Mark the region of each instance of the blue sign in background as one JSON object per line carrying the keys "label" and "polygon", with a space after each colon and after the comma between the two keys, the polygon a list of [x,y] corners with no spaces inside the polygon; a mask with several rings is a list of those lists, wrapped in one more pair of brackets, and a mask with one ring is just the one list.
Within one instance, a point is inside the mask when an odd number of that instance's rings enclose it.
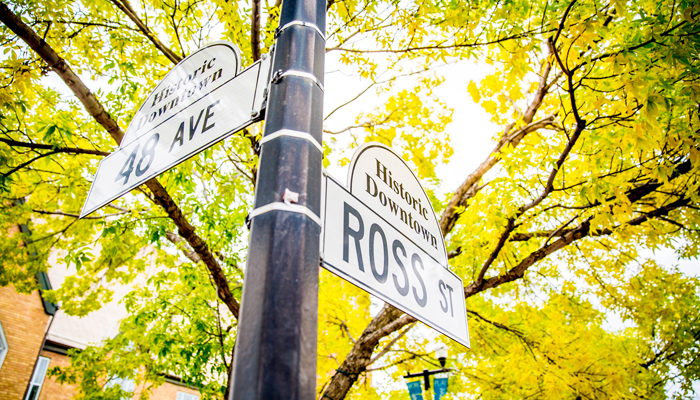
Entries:
{"label": "blue sign in background", "polygon": [[422,391],[422,386],[421,381],[412,381],[414,382],[409,382],[407,383],[409,395],[411,400],[423,400]]}
{"label": "blue sign in background", "polygon": [[440,400],[443,395],[447,393],[448,382],[448,378],[434,378],[433,382],[434,392],[434,400]]}

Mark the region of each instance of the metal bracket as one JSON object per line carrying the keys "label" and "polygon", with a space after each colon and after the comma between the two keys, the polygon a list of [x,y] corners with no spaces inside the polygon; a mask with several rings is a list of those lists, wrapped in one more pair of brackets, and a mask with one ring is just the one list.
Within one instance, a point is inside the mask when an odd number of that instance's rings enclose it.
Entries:
{"label": "metal bracket", "polygon": [[310,73],[302,71],[294,70],[287,70],[286,72],[282,72],[282,70],[276,70],[271,80],[271,83],[275,84],[279,82],[283,77],[288,76],[295,76],[300,77],[311,80],[324,92],[324,86],[316,76]]}
{"label": "metal bracket", "polygon": [[[260,64],[256,89],[255,99],[251,113],[251,117],[255,123],[264,118],[267,106],[268,88],[270,84],[270,77],[272,73],[272,57],[274,57],[274,46],[272,46],[269,53],[261,55],[260,60],[255,62]],[[262,93],[259,93],[260,88],[262,88]]]}
{"label": "metal bracket", "polygon": [[275,36],[274,34],[275,39],[280,35],[282,31],[292,26],[301,26],[310,28],[316,31],[321,37],[324,41],[326,40],[325,35],[320,29],[317,25],[308,22],[296,20],[288,23],[281,27],[275,28]]}
{"label": "metal bracket", "polygon": [[282,70],[278,70],[273,73],[271,78],[270,81],[272,84],[276,84],[281,78],[283,72]]}
{"label": "metal bracket", "polygon": [[261,107],[261,109],[265,109],[267,108],[268,92],[268,88],[266,87],[263,92],[263,101]]}
{"label": "metal bracket", "polygon": [[300,205],[296,204],[287,204],[283,202],[273,202],[261,207],[257,208],[253,210],[248,214],[248,218],[251,220],[255,217],[271,211],[284,211],[302,214],[306,216],[318,225],[322,226],[321,220],[318,216],[305,206]]}
{"label": "metal bracket", "polygon": [[287,129],[281,129],[271,134],[264,136],[258,143],[261,145],[282,136],[286,136],[293,137],[306,140],[311,142],[322,154],[323,152],[323,147],[311,134],[304,132]]}

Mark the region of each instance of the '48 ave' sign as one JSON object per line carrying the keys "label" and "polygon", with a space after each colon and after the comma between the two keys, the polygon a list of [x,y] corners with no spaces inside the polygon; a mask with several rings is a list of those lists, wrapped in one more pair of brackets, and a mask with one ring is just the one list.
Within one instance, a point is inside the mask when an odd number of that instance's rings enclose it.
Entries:
{"label": "'48 ave' sign", "polygon": [[146,99],[132,120],[118,149],[101,161],[81,213],[82,218],[154,177],[220,141],[229,135],[260,119],[264,105],[264,91],[269,80],[270,59],[266,57],[240,72],[240,53],[233,44],[226,42],[214,42],[196,51],[171,70]]}
{"label": "'48 ave' sign", "polygon": [[357,150],[350,165],[347,189],[333,178],[326,176],[323,200],[323,229],[321,243],[322,265],[330,271],[409,314],[464,345],[470,347],[462,280],[448,268],[446,251],[440,227],[429,199],[416,177],[402,159],[390,149],[378,143],[367,143]]}

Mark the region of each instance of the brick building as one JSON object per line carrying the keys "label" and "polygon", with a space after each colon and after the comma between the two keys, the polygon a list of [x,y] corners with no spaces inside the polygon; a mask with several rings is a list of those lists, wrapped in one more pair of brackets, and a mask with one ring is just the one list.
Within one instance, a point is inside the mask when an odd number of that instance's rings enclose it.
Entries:
{"label": "brick building", "polygon": [[[75,386],[58,384],[53,378],[46,378],[47,368],[70,365],[70,359],[67,354],[68,350],[73,348],[82,349],[91,344],[97,344],[106,337],[112,337],[116,334],[119,320],[127,313],[118,302],[129,289],[125,287],[115,289],[115,300],[85,317],[81,318],[66,315],[53,304],[42,299],[40,292],[62,284],[65,277],[72,272],[62,267],[54,258],[49,260],[50,267],[48,273],[38,273],[37,278],[41,290],[28,294],[18,294],[12,286],[0,287],[0,400],[69,400],[76,394]],[[157,400],[198,400],[200,396],[197,390],[182,385],[177,378],[167,377],[165,383],[151,392],[150,399]],[[124,389],[129,389],[134,392],[133,399],[139,399],[139,390],[128,382],[119,382]],[[18,230],[25,231],[27,225],[20,225]]]}
{"label": "brick building", "polygon": [[[12,286],[0,288],[0,400],[69,400],[76,394],[74,386],[58,384],[53,378],[46,378],[46,369],[56,366],[66,366],[71,363],[66,351],[72,348],[83,348],[87,346],[89,338],[94,338],[101,330],[108,333],[115,328],[114,316],[122,313],[115,313],[115,304],[106,305],[106,310],[91,317],[79,318],[67,316],[50,303],[43,301],[38,290],[28,295],[17,293]],[[157,400],[199,400],[199,391],[181,385],[176,378],[169,377],[164,384],[151,392],[150,399]],[[134,390],[134,400],[139,398],[138,390]],[[45,273],[39,280],[47,278]],[[111,314],[111,318],[104,317]]]}
{"label": "brick building", "polygon": [[41,350],[51,317],[45,310],[38,291],[28,295],[18,294],[12,286],[0,288],[0,344],[2,348],[0,356],[0,393],[2,398],[9,399],[24,399],[27,387]]}

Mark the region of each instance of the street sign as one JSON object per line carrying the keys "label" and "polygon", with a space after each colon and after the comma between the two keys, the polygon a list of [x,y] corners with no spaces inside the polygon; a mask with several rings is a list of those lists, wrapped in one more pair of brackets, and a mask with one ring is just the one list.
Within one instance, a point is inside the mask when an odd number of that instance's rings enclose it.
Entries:
{"label": "street sign", "polygon": [[230,42],[218,41],[202,47],[176,65],[160,82],[144,101],[132,119],[120,144],[120,148],[127,145],[173,115],[177,114],[209,92],[221,86],[236,76],[240,69],[240,53],[237,47]]}
{"label": "street sign", "polygon": [[447,254],[440,226],[429,199],[417,178],[401,157],[387,147],[379,143],[366,143],[357,149],[350,163],[348,175],[348,188],[351,193],[371,208],[379,213],[393,226],[399,229],[441,265],[447,269]]}
{"label": "street sign", "polygon": [[[377,184],[375,189],[367,168],[361,169],[361,157],[354,157],[358,162],[351,166],[349,181],[356,179],[362,183],[362,187],[355,182],[354,189],[357,194],[350,192],[330,176],[326,176],[322,215],[323,230],[321,241],[322,265],[330,271],[409,314],[467,347],[469,342],[465,301],[462,291],[463,285],[461,279],[446,267],[445,258],[440,257],[445,245],[433,242],[436,233],[424,234],[429,229],[434,229],[429,217],[434,215],[431,204],[426,197],[421,198],[419,193],[425,194],[409,167],[399,158],[400,164],[388,156],[399,157],[385,147],[377,144],[362,146],[357,152],[369,149],[382,149],[364,153],[372,155],[370,160],[374,166],[373,172],[380,168],[381,181],[373,180]],[[409,193],[411,201],[412,210],[397,200],[392,200],[396,206],[392,206],[388,199],[397,197],[380,190],[383,180],[383,166],[391,167],[392,184],[387,183],[385,187],[398,188],[398,194]],[[404,195],[402,200],[409,205],[408,196]],[[400,206],[402,211],[393,211]],[[379,193],[385,193],[381,198]]]}
{"label": "street sign", "polygon": [[176,66],[146,99],[130,125],[118,150],[102,160],[100,164],[80,215],[84,217],[154,177],[180,163],[259,119],[264,105],[264,91],[269,80],[270,59],[265,57],[237,75],[239,56],[232,43],[216,42],[191,55]]}

